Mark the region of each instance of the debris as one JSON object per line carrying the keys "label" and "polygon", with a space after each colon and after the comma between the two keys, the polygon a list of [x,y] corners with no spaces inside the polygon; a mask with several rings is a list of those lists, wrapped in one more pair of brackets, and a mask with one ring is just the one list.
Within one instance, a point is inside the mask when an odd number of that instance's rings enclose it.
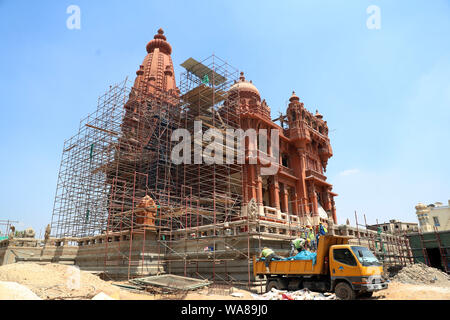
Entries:
{"label": "debris", "polygon": [[252,297],[257,300],[335,300],[336,298],[334,294],[328,293],[324,294],[324,293],[313,292],[307,289],[297,290],[299,291],[290,292],[283,290],[278,290],[272,287],[272,290],[262,295],[252,294]]}
{"label": "debris", "polygon": [[119,283],[112,283],[112,285],[125,289],[130,290],[140,291],[145,289],[141,286],[131,285]]}
{"label": "debris", "polygon": [[283,300],[293,300],[295,299],[290,296],[286,294],[282,293],[282,296]]}
{"label": "debris", "polygon": [[191,278],[185,277],[169,274],[153,276],[130,280],[130,282],[136,285],[160,287],[169,290],[192,290],[204,287],[210,285],[210,281]]}
{"label": "debris", "polygon": [[244,297],[244,294],[239,292],[234,292],[230,294],[231,296],[236,297],[240,297],[238,298]]}
{"label": "debris", "polygon": [[43,300],[40,298],[28,288],[16,282],[0,281],[0,300]]}
{"label": "debris", "polygon": [[421,285],[425,284],[446,287],[450,287],[450,276],[438,269],[430,267],[422,263],[416,263],[403,268],[394,276],[391,279],[391,280],[406,284],[414,284]]}

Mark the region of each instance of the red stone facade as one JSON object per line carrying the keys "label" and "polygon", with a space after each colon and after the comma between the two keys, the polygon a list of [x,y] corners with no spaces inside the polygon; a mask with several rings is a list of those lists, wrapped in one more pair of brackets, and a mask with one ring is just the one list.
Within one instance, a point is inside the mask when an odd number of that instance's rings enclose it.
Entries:
{"label": "red stone facade", "polygon": [[[332,155],[327,123],[319,113],[311,114],[293,91],[285,116],[279,118],[281,126],[277,124],[271,119],[270,108],[251,81],[246,80],[242,72],[241,77],[229,90],[231,99],[236,92],[239,100],[237,112],[240,116],[242,130],[252,128],[256,130],[267,129],[270,134],[270,129],[278,129],[280,134],[280,145],[279,169],[277,174],[270,176],[261,176],[261,164],[247,164],[243,165],[242,186],[242,203],[244,207],[253,199],[256,201],[260,216],[271,216],[290,215],[299,217],[302,224],[314,226],[322,221],[326,223],[331,221],[337,224],[334,197],[338,195],[332,192],[332,185],[327,182],[325,174],[328,160]],[[176,85],[173,65],[171,57],[172,49],[161,28],[146,47],[148,53],[138,71],[134,87],[149,96],[158,97],[163,93],[172,97],[178,97],[180,92]],[[133,109],[131,100],[127,103],[128,113],[140,111]]]}
{"label": "red stone facade", "polygon": [[325,172],[328,160],[332,155],[327,123],[318,112],[314,115],[308,111],[298,97],[293,93],[285,116],[280,117],[281,127],[271,120],[269,107],[264,100],[261,101],[260,93],[251,81],[246,81],[242,72],[240,80],[230,88],[231,92],[238,89],[240,98],[239,108],[242,130],[252,128],[256,130],[266,129],[269,134],[271,129],[278,129],[280,137],[279,147],[280,151],[280,163],[278,173],[271,176],[261,176],[261,164],[248,164],[244,165],[243,188],[243,194],[244,204],[248,203],[251,199],[255,199],[258,205],[260,215],[265,216],[287,214],[299,216],[302,224],[314,226],[321,222],[327,223],[331,221],[337,224],[334,197],[338,195],[332,192],[332,185],[326,182]]}

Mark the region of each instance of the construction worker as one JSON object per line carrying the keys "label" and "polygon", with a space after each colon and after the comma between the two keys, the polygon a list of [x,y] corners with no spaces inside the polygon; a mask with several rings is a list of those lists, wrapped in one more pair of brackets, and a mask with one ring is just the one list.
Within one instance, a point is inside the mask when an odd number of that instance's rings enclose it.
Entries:
{"label": "construction worker", "polygon": [[305,242],[306,240],[302,238],[298,238],[291,241],[291,245],[290,256],[293,256],[295,252],[295,248],[299,254],[304,248]]}
{"label": "construction worker", "polygon": [[283,258],[275,254],[275,252],[271,249],[265,246],[261,252],[261,257],[264,257],[265,259],[266,272],[270,272],[269,265],[271,260],[279,260],[283,259]]}
{"label": "construction worker", "polygon": [[315,251],[317,249],[316,246],[315,236],[313,231],[312,227],[308,226],[308,239],[310,239],[310,246],[311,250]]}
{"label": "construction worker", "polygon": [[320,222],[319,225],[319,235],[326,235],[328,232],[327,228],[321,223],[323,222]]}
{"label": "construction worker", "polygon": [[323,222],[319,222],[318,231],[316,237],[316,245],[318,248],[319,240],[320,236],[325,235],[326,235],[328,231],[326,227],[321,223]]}

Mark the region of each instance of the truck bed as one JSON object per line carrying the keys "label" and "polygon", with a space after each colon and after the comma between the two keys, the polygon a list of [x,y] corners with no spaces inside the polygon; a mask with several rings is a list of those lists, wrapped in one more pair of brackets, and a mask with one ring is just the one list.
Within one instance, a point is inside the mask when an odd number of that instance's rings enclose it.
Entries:
{"label": "truck bed", "polygon": [[[305,274],[319,274],[320,272],[317,261],[315,266],[312,265],[312,260],[295,260],[291,261],[271,261],[270,266],[270,274]],[[265,265],[265,261],[256,261],[256,256],[254,259],[254,265],[255,275],[262,274],[267,274]]]}
{"label": "truck bed", "polygon": [[330,246],[340,244],[347,244],[350,237],[342,236],[330,236],[326,235],[320,237],[317,255],[316,264],[312,266],[312,260],[297,260],[275,261],[270,261],[270,272],[266,272],[265,261],[257,261],[256,257],[253,257],[253,268],[254,276],[261,275],[304,275],[327,274],[329,271],[328,266],[324,264],[325,256],[327,258]]}

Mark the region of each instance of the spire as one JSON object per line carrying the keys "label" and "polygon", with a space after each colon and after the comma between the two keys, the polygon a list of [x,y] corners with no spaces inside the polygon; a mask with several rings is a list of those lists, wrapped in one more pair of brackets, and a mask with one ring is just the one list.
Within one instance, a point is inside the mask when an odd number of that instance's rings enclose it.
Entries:
{"label": "spire", "polygon": [[134,84],[134,88],[145,94],[154,95],[158,95],[163,92],[170,92],[177,95],[179,91],[176,85],[173,63],[171,58],[172,48],[164,34],[164,31],[161,27],[154,36],[152,40],[146,45],[147,55],[137,71],[137,76]]}
{"label": "spire", "polygon": [[295,91],[293,91],[291,96],[289,100],[291,102],[297,101],[298,102],[300,100],[298,96],[296,96]]}
{"label": "spire", "polygon": [[160,28],[157,32],[157,34],[155,35],[153,40],[152,40],[148,43],[146,48],[148,53],[151,53],[157,48],[162,52],[166,54],[170,55],[172,51],[170,44],[166,41],[168,39],[164,36],[164,32],[162,28]]}
{"label": "spire", "polygon": [[319,119],[323,119],[323,115],[319,113],[317,109],[316,108],[316,112],[315,117]]}

